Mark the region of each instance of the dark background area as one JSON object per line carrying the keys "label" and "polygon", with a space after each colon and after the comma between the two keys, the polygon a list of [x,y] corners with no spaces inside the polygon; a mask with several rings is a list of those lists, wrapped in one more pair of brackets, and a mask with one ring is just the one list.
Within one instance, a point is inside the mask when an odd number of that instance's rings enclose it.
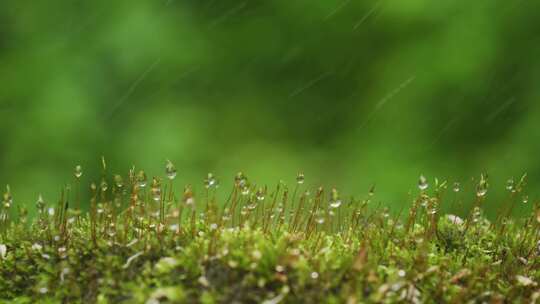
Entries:
{"label": "dark background area", "polygon": [[201,187],[206,172],[214,172],[228,188],[236,171],[242,170],[253,180],[274,185],[280,178],[292,184],[297,172],[304,171],[307,185],[339,186],[343,193],[363,196],[375,182],[379,199],[392,206],[408,205],[419,175],[464,183],[461,195],[466,204],[474,198],[474,178],[485,172],[490,175],[489,209],[505,202],[505,180],[528,172],[532,204],[538,196],[540,180],[540,42],[540,1],[355,1],[351,0],[271,1],[72,1],[32,2],[4,0],[0,4],[0,183],[11,185],[16,202],[33,203],[41,191],[49,201],[55,201],[62,186],[73,182],[73,167],[79,163],[85,168],[83,182],[99,181],[100,155],[106,156],[111,172],[125,173],[132,164],[147,170],[149,175],[162,175],[166,158],[172,160],[179,170],[178,184],[193,183]]}

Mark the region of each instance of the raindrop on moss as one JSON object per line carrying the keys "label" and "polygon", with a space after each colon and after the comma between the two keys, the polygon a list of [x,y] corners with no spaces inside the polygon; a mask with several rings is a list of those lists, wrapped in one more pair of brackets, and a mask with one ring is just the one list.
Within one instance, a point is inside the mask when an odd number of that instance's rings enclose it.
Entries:
{"label": "raindrop on moss", "polygon": [[171,180],[175,179],[177,175],[177,171],[174,165],[171,161],[167,160],[166,166],[165,168],[165,172],[168,179]]}
{"label": "raindrop on moss", "polygon": [[207,176],[207,177],[204,182],[205,186],[207,189],[217,187],[218,183],[216,178],[215,177],[212,173],[208,173]]}
{"label": "raindrop on moss", "polygon": [[419,179],[418,186],[418,188],[422,191],[426,190],[429,186],[429,185],[426,178],[425,178],[422,174]]}
{"label": "raindrop on moss", "polygon": [[137,175],[137,182],[139,187],[141,188],[145,188],[147,185],[147,177],[145,172],[141,170]]}
{"label": "raindrop on moss", "polygon": [[303,173],[298,173],[296,180],[299,185],[300,183],[300,185],[304,183],[305,181],[305,177]]}
{"label": "raindrop on moss", "polygon": [[77,179],[80,179],[83,174],[82,167],[81,165],[77,165],[75,168],[74,174]]}

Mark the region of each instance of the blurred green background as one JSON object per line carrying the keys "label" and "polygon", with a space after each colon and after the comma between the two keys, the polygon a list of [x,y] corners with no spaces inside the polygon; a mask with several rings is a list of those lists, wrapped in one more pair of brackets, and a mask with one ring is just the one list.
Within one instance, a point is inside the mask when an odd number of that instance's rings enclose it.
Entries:
{"label": "blurred green background", "polygon": [[504,202],[506,179],[529,172],[530,205],[537,198],[540,181],[540,32],[540,1],[445,1],[263,0],[63,1],[1,1],[0,10],[0,183],[12,185],[15,201],[33,203],[41,191],[49,201],[55,201],[62,185],[73,182],[73,167],[80,163],[85,169],[84,182],[99,181],[100,155],[107,158],[111,172],[125,173],[133,163],[151,175],[162,175],[167,157],[179,168],[178,184],[193,183],[201,186],[206,172],[215,172],[227,190],[235,173],[241,170],[260,183],[275,184],[280,178],[292,184],[298,170],[306,173],[306,184],[336,186],[350,195],[365,195],[374,182],[377,186],[377,198],[393,206],[408,204],[419,175],[461,182],[470,189],[459,192],[467,203],[474,197],[471,178],[486,172],[490,175],[490,207]]}

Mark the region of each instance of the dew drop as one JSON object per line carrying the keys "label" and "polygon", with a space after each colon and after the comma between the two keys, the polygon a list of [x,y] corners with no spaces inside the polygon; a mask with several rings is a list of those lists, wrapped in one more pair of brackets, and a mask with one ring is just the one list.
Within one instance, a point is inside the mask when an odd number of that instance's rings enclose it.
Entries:
{"label": "dew drop", "polygon": [[305,180],[305,178],[304,173],[298,173],[298,174],[296,178],[297,184],[300,184],[298,185],[304,184]]}
{"label": "dew drop", "polygon": [[523,196],[522,201],[524,204],[528,203],[529,199],[529,197],[527,196]]}
{"label": "dew drop", "polygon": [[175,179],[177,175],[177,171],[173,163],[169,160],[168,159],[165,167],[165,171],[166,175],[169,180],[173,180]]}
{"label": "dew drop", "polygon": [[114,177],[114,181],[117,188],[122,188],[124,185],[123,178],[119,175],[115,175]]}
{"label": "dew drop", "polygon": [[338,199],[339,200],[332,201],[331,200],[330,207],[335,209],[340,207],[342,203],[342,201]]}
{"label": "dew drop", "polygon": [[102,180],[100,184],[100,188],[102,192],[106,192],[108,189],[108,185],[106,181],[104,180]]}
{"label": "dew drop", "polygon": [[145,172],[141,170],[137,175],[137,182],[139,187],[141,188],[145,188],[147,185],[147,177]]}
{"label": "dew drop", "polygon": [[425,178],[422,174],[419,179],[418,186],[418,188],[422,191],[426,190],[429,186],[429,185],[426,178]]}
{"label": "dew drop", "polygon": [[373,184],[369,190],[368,195],[371,196],[369,197],[374,196],[375,192],[375,190],[376,186],[374,185]]}
{"label": "dew drop", "polygon": [[256,199],[259,201],[263,201],[265,198],[264,190],[262,188],[258,188],[260,189],[256,192]]}
{"label": "dew drop", "polygon": [[457,193],[458,192],[460,192],[461,188],[461,186],[459,182],[455,182],[453,186],[453,191]]}
{"label": "dew drop", "polygon": [[208,173],[207,176],[207,177],[204,182],[205,186],[207,189],[217,187],[218,185],[217,179],[215,177],[212,173]]}
{"label": "dew drop", "polygon": [[83,174],[82,167],[81,165],[78,165],[75,167],[74,174],[77,179],[80,179]]}
{"label": "dew drop", "polygon": [[483,197],[487,194],[488,188],[488,184],[486,179],[484,175],[481,175],[481,178],[479,183],[477,186],[477,196],[479,197]]}
{"label": "dew drop", "polygon": [[515,186],[515,181],[513,179],[509,179],[508,181],[507,179],[506,190],[513,192],[514,192]]}
{"label": "dew drop", "polygon": [[242,172],[238,172],[235,177],[235,184],[240,187],[245,187],[247,183],[247,178]]}
{"label": "dew drop", "polygon": [[36,202],[36,206],[37,206],[38,210],[40,210],[40,214],[41,212],[44,208],[45,207],[45,203],[43,198],[41,194],[40,193]]}
{"label": "dew drop", "polygon": [[161,185],[158,179],[156,178],[154,178],[152,182],[151,192],[152,198],[155,202],[157,202],[161,201],[161,193],[162,193],[161,189]]}

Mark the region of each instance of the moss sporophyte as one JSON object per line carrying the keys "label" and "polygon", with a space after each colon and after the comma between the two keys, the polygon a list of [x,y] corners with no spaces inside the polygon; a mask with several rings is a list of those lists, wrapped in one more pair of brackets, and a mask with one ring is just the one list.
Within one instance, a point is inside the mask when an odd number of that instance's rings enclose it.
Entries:
{"label": "moss sporophyte", "polygon": [[[148,178],[146,172],[132,167],[126,176],[109,173],[103,160],[103,172],[97,182],[86,181],[82,166],[75,166],[73,186],[64,187],[59,198],[52,203],[40,195],[30,211],[6,186],[0,210],[0,303],[342,303],[457,303],[474,302],[497,303],[512,302],[533,303],[540,299],[540,207],[525,194],[526,175],[516,182],[512,179],[506,184],[507,194],[496,217],[489,221],[482,211],[490,201],[488,177],[484,174],[469,189],[458,182],[449,183],[421,175],[406,212],[392,212],[379,203],[374,185],[360,198],[345,198],[336,188],[310,187],[303,173],[298,174],[291,188],[283,181],[272,187],[257,185],[243,173],[237,173],[229,185],[220,185],[215,175],[209,173],[201,184],[179,185],[176,167],[167,160],[163,176]],[[514,217],[515,204],[527,204],[529,210],[526,216]],[[454,214],[464,206],[471,207],[460,216]]]}

